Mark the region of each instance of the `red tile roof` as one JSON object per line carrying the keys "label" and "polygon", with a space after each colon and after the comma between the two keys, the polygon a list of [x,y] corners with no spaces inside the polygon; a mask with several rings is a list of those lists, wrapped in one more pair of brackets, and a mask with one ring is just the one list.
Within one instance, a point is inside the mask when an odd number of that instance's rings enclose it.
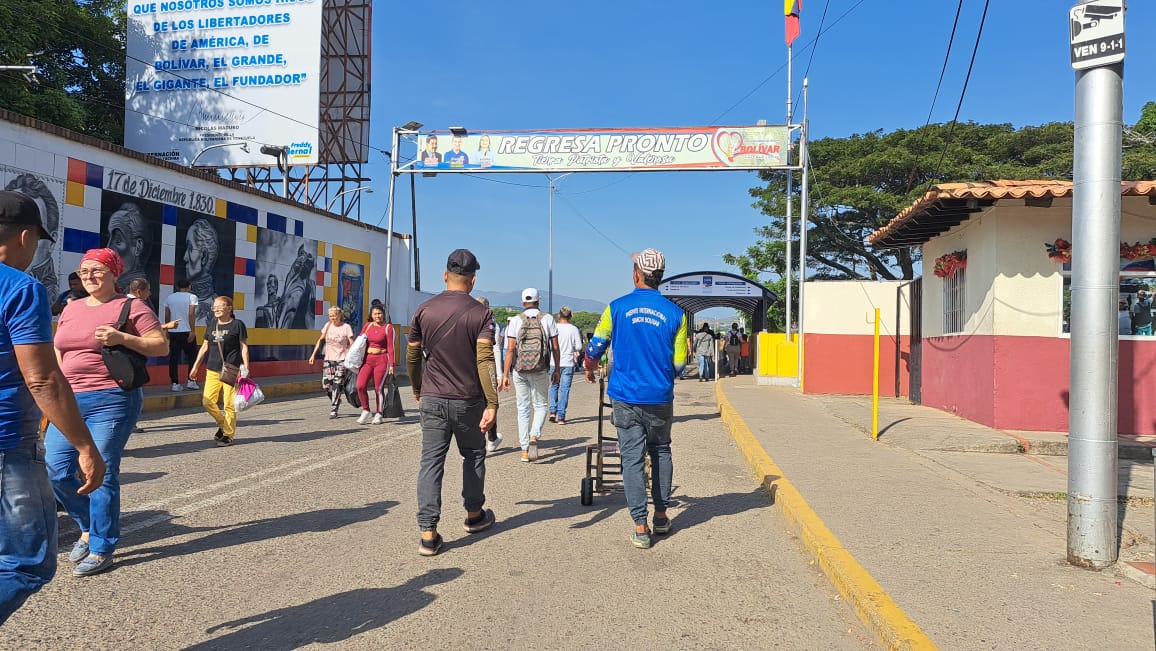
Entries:
{"label": "red tile roof", "polygon": [[[996,180],[996,181],[962,183],[948,183],[932,186],[929,191],[893,218],[887,225],[868,236],[867,243],[874,245],[888,246],[888,241],[902,234],[905,229],[919,218],[934,210],[942,209],[945,203],[964,201],[973,199],[985,202],[989,205],[1001,199],[1048,198],[1071,196],[1073,184],[1069,181],[1041,180]],[[1125,181],[1121,183],[1121,196],[1156,196],[1156,181]]]}

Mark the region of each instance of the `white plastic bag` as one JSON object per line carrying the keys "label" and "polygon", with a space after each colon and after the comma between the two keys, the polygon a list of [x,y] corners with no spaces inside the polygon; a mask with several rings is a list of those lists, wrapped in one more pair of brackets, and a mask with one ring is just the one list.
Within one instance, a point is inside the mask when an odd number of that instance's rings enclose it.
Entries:
{"label": "white plastic bag", "polygon": [[247,409],[258,404],[264,400],[264,395],[258,384],[246,377],[240,377],[237,382],[235,393],[233,399],[235,409],[239,412]]}
{"label": "white plastic bag", "polygon": [[368,338],[364,333],[355,338],[355,339],[346,355],[343,365],[348,369],[352,371],[357,371],[363,364],[366,354],[368,346]]}

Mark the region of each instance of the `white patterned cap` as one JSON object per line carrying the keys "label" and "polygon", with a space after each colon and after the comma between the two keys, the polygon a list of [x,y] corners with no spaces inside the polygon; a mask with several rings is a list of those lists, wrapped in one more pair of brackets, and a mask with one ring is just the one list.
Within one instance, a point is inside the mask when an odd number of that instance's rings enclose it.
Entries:
{"label": "white patterned cap", "polygon": [[632,253],[631,258],[634,264],[645,274],[650,274],[659,271],[665,271],[665,256],[660,252],[652,248],[648,248],[640,252]]}

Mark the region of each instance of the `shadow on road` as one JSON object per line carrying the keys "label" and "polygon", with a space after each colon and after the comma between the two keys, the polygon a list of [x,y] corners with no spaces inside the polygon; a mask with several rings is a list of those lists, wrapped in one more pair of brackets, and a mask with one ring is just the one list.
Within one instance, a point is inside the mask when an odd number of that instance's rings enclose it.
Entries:
{"label": "shadow on road", "polygon": [[169,473],[163,472],[122,472],[119,476],[121,486],[128,484],[153,480],[166,476]]}
{"label": "shadow on road", "polygon": [[[136,458],[156,458],[196,452],[216,447],[212,437],[213,431],[210,426],[206,426],[204,440],[182,441],[138,448],[126,448],[122,456]],[[234,446],[266,442],[283,443],[295,443],[306,442],[359,431],[364,428],[337,430],[327,430],[303,432],[271,436],[246,437],[244,429],[239,427],[238,434]]]}
{"label": "shadow on road", "polygon": [[170,558],[239,545],[263,541],[304,532],[327,532],[357,523],[370,521],[386,515],[390,509],[398,505],[397,501],[383,501],[346,509],[327,509],[293,514],[276,518],[265,518],[226,527],[216,527],[205,529],[194,529],[176,525],[170,526],[171,537],[197,531],[216,530],[211,534],[180,543],[144,548],[134,548],[118,554],[118,565],[123,567],[164,558]]}
{"label": "shadow on road", "polygon": [[293,649],[309,645],[342,642],[367,631],[383,627],[394,621],[416,612],[432,603],[438,596],[424,589],[454,580],[465,574],[459,567],[431,570],[396,587],[359,589],[333,595],[302,604],[220,624],[205,630],[210,635],[226,629],[237,629],[222,636],[188,647],[184,651],[197,651],[215,649]]}
{"label": "shadow on road", "polygon": [[[756,509],[769,508],[774,500],[761,485],[747,493],[729,493],[711,496],[697,497],[679,495],[672,497],[672,529],[669,536],[675,536],[679,530],[688,529],[705,524],[715,518],[733,515]],[[768,479],[778,479],[768,475]]]}
{"label": "shadow on road", "polygon": [[[581,506],[578,493],[579,482],[575,480],[575,496],[553,500],[525,500],[517,504],[540,507],[503,519],[498,512],[495,527],[485,534],[477,536],[469,536],[446,542],[446,551],[468,546],[481,539],[532,524],[557,519],[569,519],[587,516],[584,520],[571,523],[568,528],[578,529],[590,527],[622,511],[624,530],[629,528],[629,516],[626,512],[624,496],[619,492],[595,494],[595,503],[591,506]],[[687,529],[705,524],[715,518],[738,514],[751,510],[771,507],[772,498],[764,488],[760,487],[746,493],[732,493],[700,497],[673,494],[671,501],[673,528],[670,535],[674,535],[679,529]],[[656,544],[663,537],[655,537]],[[770,475],[768,479],[778,479]]]}

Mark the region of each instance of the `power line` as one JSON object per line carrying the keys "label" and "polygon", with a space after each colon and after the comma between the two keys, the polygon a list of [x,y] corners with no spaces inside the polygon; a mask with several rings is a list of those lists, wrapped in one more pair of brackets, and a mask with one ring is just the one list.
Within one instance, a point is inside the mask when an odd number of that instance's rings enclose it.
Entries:
{"label": "power line", "polygon": [[948,148],[950,144],[953,131],[958,119],[967,89],[980,42],[982,35],[990,0],[985,0],[984,7],[975,42],[971,56],[967,72],[953,119],[949,126],[943,149],[932,178],[938,178],[939,172]]}
{"label": "power line", "polygon": [[[783,64],[763,80],[737,101],[710,121],[710,124],[717,124],[719,120],[744,102],[779,73],[786,68],[786,63]],[[803,50],[814,45],[822,34],[831,30],[866,0],[859,0],[847,10],[828,27],[816,35],[817,36],[803,46]]]}
{"label": "power line", "polygon": [[822,33],[824,24],[828,9],[830,0],[826,0],[817,32],[817,35],[814,40],[814,45],[812,46],[807,65],[802,79],[807,79],[815,53],[817,49],[819,37]]}
{"label": "power line", "polygon": [[559,198],[563,201],[574,211],[576,215],[599,235],[616,248],[628,256],[629,252],[614,240],[600,230],[575,207],[564,194],[558,193]]}
{"label": "power line", "polygon": [[943,63],[927,119],[924,126],[927,126],[930,122],[941,86],[943,81],[948,63],[961,13],[963,0],[959,0],[956,13],[948,43]]}

